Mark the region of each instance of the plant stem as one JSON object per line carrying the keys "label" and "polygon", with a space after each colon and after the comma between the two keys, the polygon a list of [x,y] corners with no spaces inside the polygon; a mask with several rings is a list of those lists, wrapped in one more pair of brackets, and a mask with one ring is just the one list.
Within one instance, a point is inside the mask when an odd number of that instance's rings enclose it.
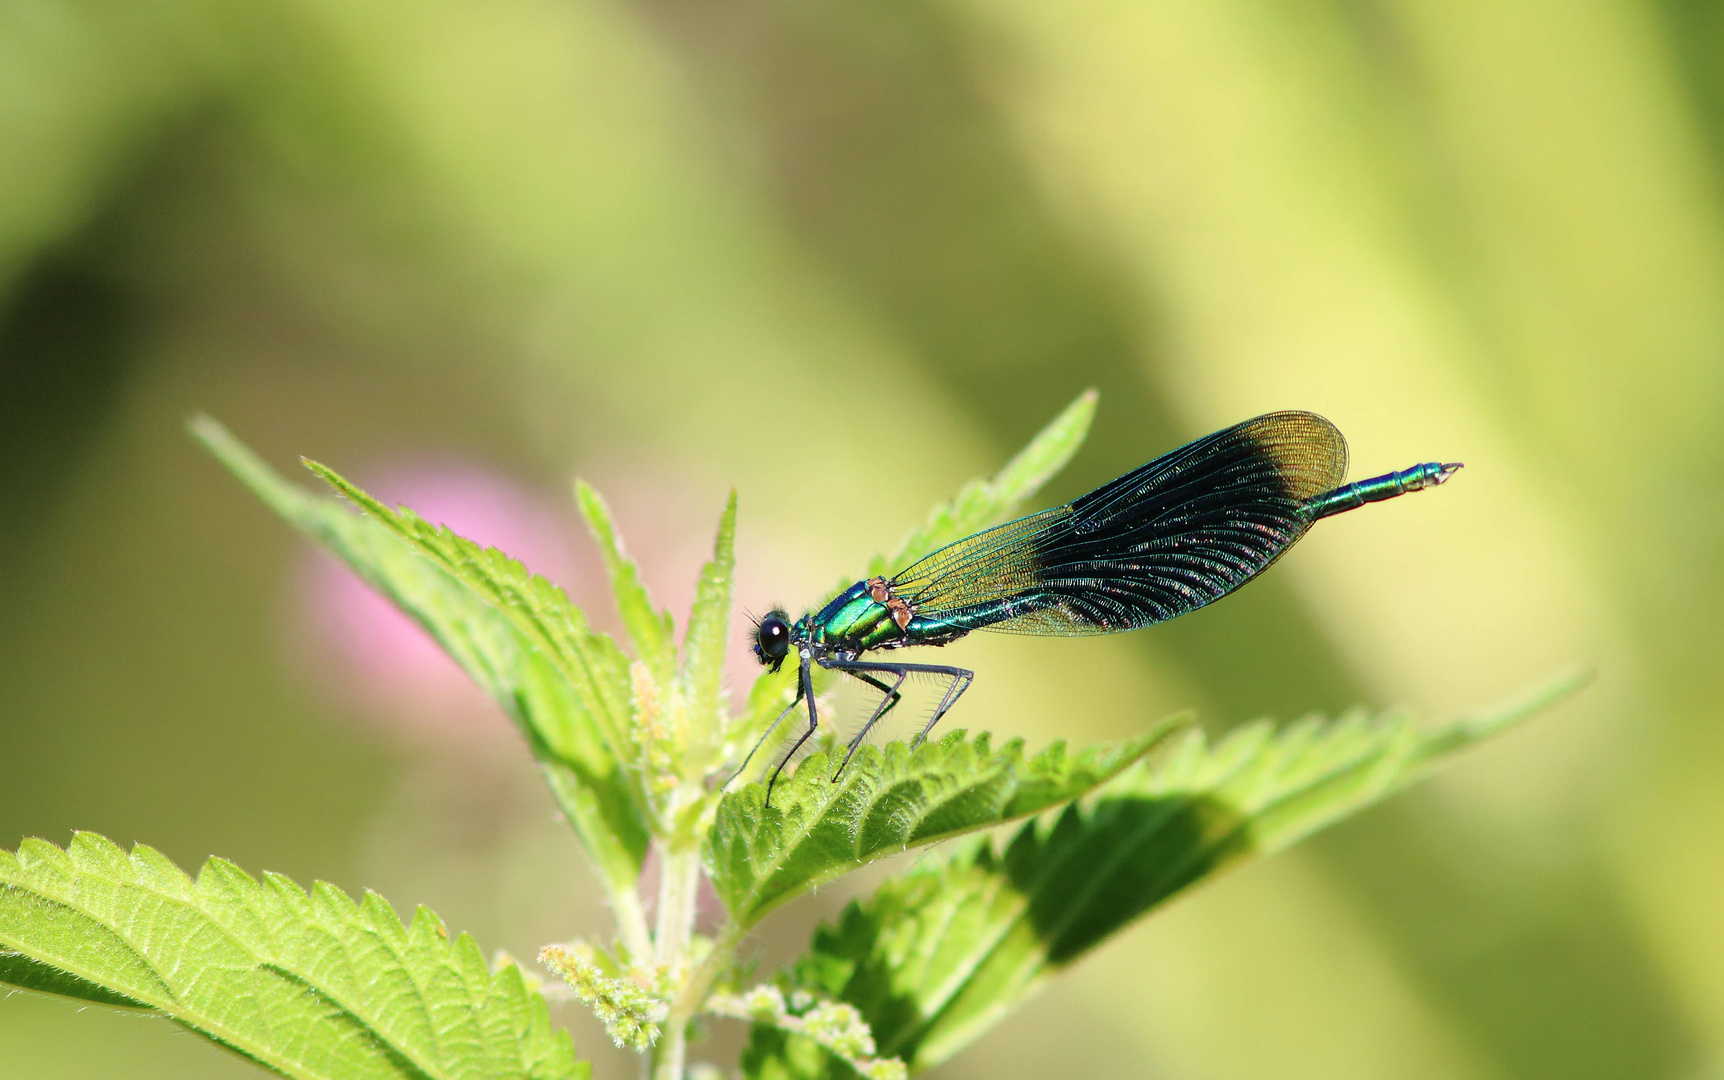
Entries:
{"label": "plant stem", "polygon": [[687,1047],[687,1021],[681,1021],[665,1029],[654,1051],[654,1064],[652,1080],[683,1080]]}
{"label": "plant stem", "polygon": [[660,851],[662,856],[657,920],[655,961],[659,964],[673,968],[686,957],[692,936],[696,912],[696,899],[700,873],[699,848],[693,846],[683,849],[672,849],[668,845]]}
{"label": "plant stem", "polygon": [[[655,961],[674,974],[686,964],[695,921],[700,869],[698,845],[674,848],[667,845],[660,849],[661,865]],[[654,1053],[653,1080],[682,1080],[685,1066],[687,1025],[693,1011],[681,1015],[673,1008]]]}
{"label": "plant stem", "polygon": [[[686,1034],[688,1025],[705,1002],[707,993],[720,973],[728,967],[745,932],[745,928],[735,923],[728,923],[701,964],[690,976],[671,1005],[663,1027],[665,1034],[660,1044],[666,1051],[653,1075],[653,1080],[682,1080],[683,1059],[686,1055]],[[674,1072],[666,1069],[674,1051],[676,1064]]]}
{"label": "plant stem", "polygon": [[632,886],[611,886],[607,883],[608,898],[617,924],[619,936],[632,957],[642,961],[653,954],[653,939],[648,927],[646,914],[637,889]]}

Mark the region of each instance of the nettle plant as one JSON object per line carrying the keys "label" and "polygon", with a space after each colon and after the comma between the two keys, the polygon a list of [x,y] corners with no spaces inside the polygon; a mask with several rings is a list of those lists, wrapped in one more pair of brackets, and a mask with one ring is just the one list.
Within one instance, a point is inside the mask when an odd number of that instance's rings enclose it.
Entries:
{"label": "nettle plant", "polygon": [[[211,858],[193,880],[156,851],[79,832],[64,849],[39,839],[0,855],[0,984],[165,1017],[278,1074],[304,1079],[585,1078],[591,1069],[550,1018],[546,996],[572,994],[596,1013],[617,1045],[635,1049],[654,1080],[719,1072],[688,1060],[691,1026],[708,1017],[752,1025],[737,1070],[749,1078],[900,1078],[938,1064],[984,1033],[1052,976],[1178,892],[1230,865],[1276,851],[1402,788],[1565,692],[1566,684],[1497,710],[1424,731],[1400,713],[1244,725],[1214,745],[1180,718],[1146,723],[1139,737],[1075,751],[1058,742],[1032,756],[1020,744],[954,731],[921,745],[864,746],[834,783],[832,743],[779,783],[768,806],[760,782],[727,783],[755,739],[792,698],[795,668],[759,675],[741,712],[731,711],[722,671],[732,617],[734,495],[723,512],[679,649],[670,615],[653,605],[598,493],[579,483],[574,494],[602,552],[630,648],[595,630],[561,590],[509,557],[376,500],[321,464],[305,464],[352,505],[286,483],[214,421],[195,420],[192,433],[274,511],[337,555],[429,632],[514,721],[604,886],[616,926],[539,952],[550,981],[447,930],[424,906],[405,924],[378,894],[356,901],[325,882],[306,890],[278,874],[254,878],[229,861]],[[1093,393],[1077,400],[991,480],[972,482],[863,577],[886,572],[1007,516],[1065,464],[1086,435]],[[798,961],[761,982],[739,960],[739,947],[769,912],[871,861],[945,841],[817,931]],[[716,934],[696,934],[696,894],[704,874],[725,909]],[[658,863],[658,894],[650,915],[640,885],[650,851]]]}

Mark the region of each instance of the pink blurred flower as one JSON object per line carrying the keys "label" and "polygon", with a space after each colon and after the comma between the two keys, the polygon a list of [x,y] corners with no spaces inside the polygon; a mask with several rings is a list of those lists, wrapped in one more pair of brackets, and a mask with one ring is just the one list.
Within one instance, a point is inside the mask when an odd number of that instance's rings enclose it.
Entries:
{"label": "pink blurred flower", "polygon": [[[508,745],[512,730],[498,707],[483,694],[424,630],[333,557],[318,549],[310,551],[295,576],[296,624],[307,629],[299,666],[314,665],[313,680],[343,704],[411,743],[436,743],[461,748]],[[595,561],[573,543],[579,523],[571,511],[491,470],[468,463],[422,461],[360,472],[366,488],[387,502],[406,504],[422,516],[483,544],[499,548],[565,588],[592,575]]]}
{"label": "pink blurred flower", "polygon": [[[513,751],[514,735],[502,711],[471,682],[428,634],[334,558],[314,548],[294,574],[293,665],[338,703],[409,744],[463,751]],[[357,472],[362,485],[386,502],[406,504],[425,518],[517,558],[535,572],[562,586],[599,629],[618,630],[601,562],[568,493],[535,491],[483,466],[457,461],[424,460]],[[625,541],[656,601],[676,614],[681,631],[700,566],[709,553],[711,524],[693,515],[697,505],[674,479],[644,473],[607,480],[603,487]]]}

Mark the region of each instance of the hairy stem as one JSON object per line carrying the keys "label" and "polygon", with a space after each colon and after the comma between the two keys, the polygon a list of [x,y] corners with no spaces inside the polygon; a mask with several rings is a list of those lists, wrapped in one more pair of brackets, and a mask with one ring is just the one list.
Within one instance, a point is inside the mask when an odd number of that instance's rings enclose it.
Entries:
{"label": "hairy stem", "polygon": [[686,957],[692,936],[696,912],[696,899],[700,874],[699,848],[673,849],[668,847],[660,850],[662,855],[655,962],[673,969]]}
{"label": "hairy stem", "polygon": [[665,1029],[655,1049],[655,1061],[652,1076],[654,1080],[683,1080],[687,1048],[687,1021],[677,1021]]}
{"label": "hairy stem", "polygon": [[632,957],[644,958],[653,955],[653,939],[648,926],[647,917],[637,889],[630,886],[612,886],[607,881],[607,894],[617,924],[619,936]]}
{"label": "hairy stem", "polygon": [[[674,974],[687,963],[695,920],[697,895],[700,878],[700,860],[698,846],[674,847],[667,845],[660,849],[661,867],[655,962]],[[674,1008],[665,1023],[660,1041],[654,1052],[653,1080],[682,1080],[685,1066],[687,1025],[694,1012],[679,1014]]]}
{"label": "hairy stem", "polygon": [[736,950],[747,929],[738,923],[732,922],[727,925],[697,969],[692,973],[671,1005],[663,1026],[665,1041],[660,1045],[667,1048],[671,1039],[675,1038],[676,1071],[667,1071],[668,1053],[663,1059],[652,1080],[681,1080],[682,1061],[686,1053],[686,1032],[689,1023],[701,1009],[715,980],[733,961]]}

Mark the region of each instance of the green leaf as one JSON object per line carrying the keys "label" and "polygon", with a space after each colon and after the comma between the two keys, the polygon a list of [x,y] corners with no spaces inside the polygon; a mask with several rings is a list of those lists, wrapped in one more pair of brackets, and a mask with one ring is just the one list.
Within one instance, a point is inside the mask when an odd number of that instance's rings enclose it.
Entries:
{"label": "green leaf", "polygon": [[430,633],[458,664],[502,706],[526,737],[566,815],[615,894],[632,896],[649,840],[632,785],[611,748],[599,718],[629,702],[627,662],[606,638],[586,631],[577,611],[566,616],[581,653],[591,661],[586,682],[574,682],[536,646],[538,641],[498,606],[497,589],[478,591],[418,551],[381,520],[361,516],[331,498],[315,496],[281,478],[215,421],[200,416],[189,425],[194,435],[257,496],[297,529],[324,545]]}
{"label": "green leaf", "polygon": [[[851,1003],[869,1024],[880,1054],[901,1057],[915,1071],[935,1065],[975,1039],[1055,972],[1181,890],[1245,859],[1273,853],[1423,778],[1458,753],[1549,705],[1580,684],[1571,678],[1519,703],[1431,731],[1420,731],[1406,715],[1351,713],[1333,722],[1305,719],[1277,730],[1268,724],[1249,724],[1211,747],[1200,731],[1191,731],[1161,755],[1116,777],[1082,805],[1069,807],[1053,821],[1029,823],[1000,849],[985,841],[966,845],[946,860],[925,860],[816,933],[811,949],[789,973],[789,984],[807,993]],[[774,1031],[757,1031],[749,1076],[841,1077],[849,1074],[832,1059],[811,1072],[808,1051]],[[777,1044],[787,1048],[780,1057],[765,1051]]]}
{"label": "green leaf", "polygon": [[608,506],[597,492],[582,480],[575,483],[576,502],[599,547],[622,619],[635,649],[637,658],[646,665],[661,685],[668,684],[675,657],[673,620],[670,614],[655,607],[640,578],[638,567],[625,553]]}
{"label": "green leaf", "polygon": [[52,995],[109,1007],[150,1011],[149,1007],[143,1003],[35,960],[20,953],[0,949],[0,985],[21,988],[38,993]]}
{"label": "green leaf", "polygon": [[587,1078],[568,1035],[552,1027],[543,998],[529,990],[513,965],[490,973],[477,945],[466,934],[451,942],[440,920],[422,907],[405,928],[387,902],[368,892],[360,904],[321,882],[308,894],[280,875],[266,874],[261,884],[227,861],[211,859],[193,882],[160,853],[139,844],[130,855],[99,835],[80,832],[65,851],[41,840],[27,840],[15,854],[0,851],[0,947],[31,962],[0,964],[0,973],[24,989],[61,993],[87,986],[157,1012],[287,1077],[344,1080],[455,1078]]}
{"label": "green leaf", "polygon": [[911,533],[891,556],[874,558],[867,577],[901,570],[920,557],[1004,519],[1017,510],[1068,463],[1086,439],[1095,411],[1098,394],[1093,388],[1075,398],[990,480],[972,480],[950,501],[937,506],[923,525]]}
{"label": "green leaf", "polygon": [[584,616],[561,589],[495,548],[484,548],[442,526],[434,526],[406,507],[389,508],[323,464],[305,459],[306,467],[381,523],[393,530],[507,619],[557,666],[598,728],[610,752],[625,765],[635,764],[631,737],[631,692],[628,659],[607,636],[590,630]]}
{"label": "green leaf", "polygon": [[733,581],[736,496],[733,489],[728,499],[715,536],[713,558],[702,567],[686,633],[681,676],[695,731],[712,734],[715,739],[722,733],[728,713],[723,684],[724,667],[729,636]]}
{"label": "green leaf", "polygon": [[986,733],[969,742],[960,731],[913,749],[901,742],[861,748],[837,782],[830,781],[835,764],[824,754],[813,755],[773,791],[773,806],[764,806],[764,785],[755,782],[724,797],[706,842],[705,858],[714,887],[735,921],[747,926],[796,894],[883,856],[1034,814],[1083,795],[1144,756],[1175,729],[1178,721],[1167,721],[1145,734],[1117,745],[1093,747],[1071,756],[1061,741],[1026,762],[1020,741],[1014,740],[995,752]]}

